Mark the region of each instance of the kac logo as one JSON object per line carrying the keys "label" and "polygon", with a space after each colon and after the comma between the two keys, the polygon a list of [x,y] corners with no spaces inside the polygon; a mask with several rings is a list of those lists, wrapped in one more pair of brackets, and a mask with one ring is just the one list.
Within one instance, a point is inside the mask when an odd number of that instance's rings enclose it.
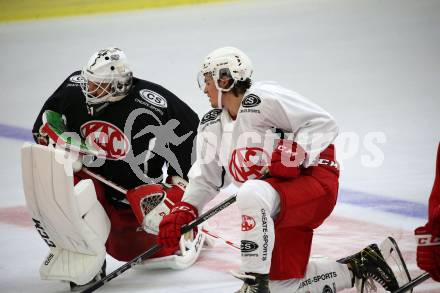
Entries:
{"label": "kac logo", "polygon": [[125,158],[130,149],[130,142],[126,136],[119,128],[112,124],[107,122],[103,121],[92,120],[82,125],[80,129],[82,135],[89,144],[95,145],[101,149],[106,152],[106,158],[112,160],[116,160]]}
{"label": "kac logo", "polygon": [[162,108],[167,108],[167,100],[161,95],[151,90],[146,89],[142,89],[139,93],[143,100],[155,106]]}
{"label": "kac logo", "polygon": [[256,179],[260,178],[264,176],[263,171],[270,161],[270,157],[268,153],[263,149],[258,147],[247,147],[235,149],[232,153],[231,158],[229,164],[229,171],[236,181],[240,182],[244,182],[250,179]]}
{"label": "kac logo", "polygon": [[244,231],[249,231],[251,230],[255,227],[256,223],[253,217],[251,217],[246,215],[242,215],[242,223],[241,230]]}

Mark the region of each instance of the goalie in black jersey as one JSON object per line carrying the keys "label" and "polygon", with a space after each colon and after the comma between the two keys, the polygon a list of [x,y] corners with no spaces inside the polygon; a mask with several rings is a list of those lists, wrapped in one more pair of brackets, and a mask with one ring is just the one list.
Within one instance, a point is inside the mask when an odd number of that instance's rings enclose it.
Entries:
{"label": "goalie in black jersey", "polygon": [[[122,50],[113,47],[101,50],[92,56],[82,71],[74,71],[46,101],[35,122],[33,129],[34,138],[39,145],[27,146],[22,149],[24,188],[28,207],[37,229],[50,248],[49,256],[43,263],[40,271],[42,279],[56,279],[70,281],[73,289],[104,275],[106,252],[119,261],[128,261],[150,248],[155,242],[160,220],[181,197],[186,186],[187,174],[192,164],[193,145],[199,121],[197,114],[175,95],[160,85],[134,77]],[[186,242],[187,249],[178,255],[179,246],[161,250],[144,266],[184,268],[192,264],[198,256],[198,248]],[[49,147],[54,141],[58,145],[67,145],[76,139],[94,147],[101,155],[80,157],[70,165],[66,162],[66,155],[59,155],[59,150]],[[90,177],[81,169],[82,163],[95,173],[127,190],[125,194],[95,180],[85,180]],[[196,240],[204,242],[204,236],[198,235]],[[167,175],[164,179],[164,165]]]}

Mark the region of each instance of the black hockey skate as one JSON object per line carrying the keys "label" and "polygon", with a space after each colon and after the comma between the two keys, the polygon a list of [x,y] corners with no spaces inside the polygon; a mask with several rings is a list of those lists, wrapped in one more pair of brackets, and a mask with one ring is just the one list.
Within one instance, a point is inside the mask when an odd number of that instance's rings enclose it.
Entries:
{"label": "black hockey skate", "polygon": [[359,279],[363,282],[371,278],[380,284],[385,289],[388,291],[393,291],[399,288],[399,286],[395,276],[392,270],[384,259],[377,245],[375,244],[371,244],[359,252],[351,256],[338,260],[339,263],[347,264],[350,269],[354,273],[353,286],[355,279]]}
{"label": "black hockey skate", "polygon": [[241,288],[237,291],[234,293],[270,293],[269,286],[269,281],[268,274],[247,273],[243,274],[238,273],[234,272],[231,272],[233,276],[243,281],[244,281],[244,283]]}
{"label": "black hockey skate", "polygon": [[101,268],[101,269],[98,273],[92,280],[87,283],[83,285],[79,285],[73,282],[70,282],[70,290],[73,291],[81,291],[85,289],[96,282],[102,279],[106,276],[106,262],[105,260]]}

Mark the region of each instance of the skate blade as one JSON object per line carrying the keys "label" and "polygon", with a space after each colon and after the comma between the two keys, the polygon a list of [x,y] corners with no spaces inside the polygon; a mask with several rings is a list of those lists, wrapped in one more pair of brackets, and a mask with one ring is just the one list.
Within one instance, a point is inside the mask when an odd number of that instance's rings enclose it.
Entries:
{"label": "skate blade", "polygon": [[[398,246],[397,242],[392,237],[388,237],[378,246],[385,260],[392,270],[395,276],[400,287],[405,284],[412,280],[411,278],[404,259]],[[410,292],[412,293],[412,289]]]}

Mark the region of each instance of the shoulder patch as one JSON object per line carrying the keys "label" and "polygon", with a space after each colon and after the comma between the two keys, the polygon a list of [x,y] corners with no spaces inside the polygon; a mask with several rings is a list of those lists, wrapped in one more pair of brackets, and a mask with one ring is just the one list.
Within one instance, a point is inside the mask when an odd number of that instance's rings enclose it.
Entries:
{"label": "shoulder patch", "polygon": [[210,121],[214,120],[219,116],[222,111],[221,109],[214,109],[205,114],[201,120],[200,124],[204,124]]}
{"label": "shoulder patch", "polygon": [[167,108],[167,101],[163,96],[156,92],[148,89],[143,89],[138,92],[143,100],[155,106],[162,108]]}
{"label": "shoulder patch", "polygon": [[246,96],[245,96],[242,101],[242,106],[246,108],[249,108],[254,107],[260,104],[261,103],[261,99],[256,95],[254,94],[250,94]]}
{"label": "shoulder patch", "polygon": [[79,84],[81,83],[85,83],[85,81],[81,74],[76,74],[78,75],[72,75],[69,79],[69,80],[71,83],[75,83]]}

